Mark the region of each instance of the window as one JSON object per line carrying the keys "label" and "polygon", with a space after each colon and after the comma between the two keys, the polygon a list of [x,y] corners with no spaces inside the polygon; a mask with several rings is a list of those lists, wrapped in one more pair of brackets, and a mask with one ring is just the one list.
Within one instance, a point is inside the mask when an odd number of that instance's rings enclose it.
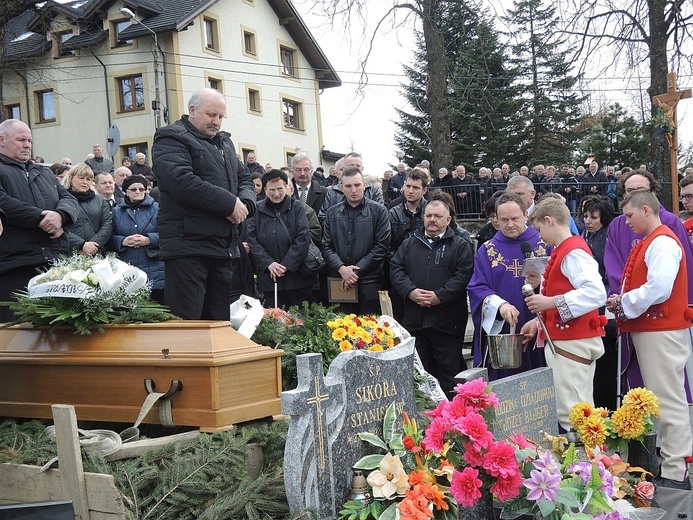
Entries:
{"label": "window", "polygon": [[145,106],[143,81],[142,74],[117,78],[119,90],[120,111],[125,112],[130,111],[143,110]]}
{"label": "window", "polygon": [[296,77],[295,56],[295,51],[289,48],[280,45],[280,57],[282,68],[282,73],[289,76]]}
{"label": "window", "polygon": [[208,80],[208,87],[212,89],[214,89],[221,92],[222,90],[222,84],[221,80],[215,78],[209,77]]}
{"label": "window", "polygon": [[63,44],[73,36],[73,31],[64,31],[57,34],[58,50],[58,57],[62,57],[75,56],[75,52],[72,50],[67,50],[63,48]]}
{"label": "window", "polygon": [[251,111],[257,112],[261,112],[261,105],[260,92],[257,90],[252,88],[248,88],[248,106]]}
{"label": "window", "polygon": [[56,115],[54,93],[52,89],[36,91],[38,106],[38,122],[51,122],[56,120]]}
{"label": "window", "polygon": [[112,29],[111,33],[113,34],[114,39],[112,43],[112,47],[119,47],[130,46],[134,43],[132,39],[120,39],[120,33],[131,25],[131,19],[122,19],[120,20],[116,20],[111,23]]}
{"label": "window", "polygon": [[293,159],[296,154],[297,153],[291,152],[287,152],[286,155],[286,164],[291,164],[293,163]]}
{"label": "window", "polygon": [[211,18],[205,17],[204,20],[205,42],[205,47],[210,50],[219,51],[218,26],[217,21]]}
{"label": "window", "polygon": [[246,148],[242,148],[242,150],[243,162],[247,164],[248,161],[247,160],[248,154],[252,153],[255,154],[255,150],[254,149]]}
{"label": "window", "polygon": [[302,104],[294,100],[283,98],[282,101],[284,127],[293,129],[302,130],[303,128]]}
{"label": "window", "polygon": [[122,157],[130,157],[134,163],[134,158],[137,153],[143,153],[147,157],[149,157],[148,148],[148,143],[137,143],[126,145],[120,147]]}
{"label": "window", "polygon": [[21,112],[20,105],[18,104],[13,104],[11,105],[5,105],[5,107],[6,117],[10,119],[21,119]]}
{"label": "window", "polygon": [[243,45],[244,53],[252,56],[253,57],[257,57],[257,49],[256,36],[254,32],[247,30],[243,30]]}

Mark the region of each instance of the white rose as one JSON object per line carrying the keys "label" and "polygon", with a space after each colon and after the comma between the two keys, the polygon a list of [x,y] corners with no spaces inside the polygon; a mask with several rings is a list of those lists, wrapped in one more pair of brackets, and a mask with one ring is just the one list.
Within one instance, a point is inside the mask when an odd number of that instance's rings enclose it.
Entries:
{"label": "white rose", "polygon": [[67,274],[65,278],[63,278],[74,282],[82,282],[87,276],[87,272],[83,270],[78,269]]}

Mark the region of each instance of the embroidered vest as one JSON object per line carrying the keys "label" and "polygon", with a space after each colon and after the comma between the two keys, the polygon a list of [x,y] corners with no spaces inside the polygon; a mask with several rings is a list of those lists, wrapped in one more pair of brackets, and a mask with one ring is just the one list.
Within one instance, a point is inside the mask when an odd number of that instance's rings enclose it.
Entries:
{"label": "embroidered vest", "polygon": [[[686,256],[682,255],[678,273],[675,280],[670,297],[667,301],[651,306],[641,315],[635,319],[619,322],[620,330],[624,332],[635,332],[673,330],[685,329],[691,327],[691,316],[693,312],[688,307],[688,284],[687,277]],[[624,293],[637,288],[646,283],[648,270],[645,261],[645,253],[654,239],[659,236],[668,236],[674,239],[680,248],[683,248],[677,236],[666,226],[662,225],[647,236],[632,249],[627,260],[621,285]]]}
{"label": "embroidered vest", "polygon": [[[557,309],[550,309],[541,313],[549,334],[553,340],[571,340],[601,336],[605,334],[604,327],[604,320],[600,318],[598,308],[594,310],[568,321],[563,321]],[[574,236],[567,239],[553,250],[545,271],[541,293],[547,296],[562,295],[576,288],[562,272],[560,267],[566,255],[572,250],[581,249],[591,256],[591,251],[582,237]]]}

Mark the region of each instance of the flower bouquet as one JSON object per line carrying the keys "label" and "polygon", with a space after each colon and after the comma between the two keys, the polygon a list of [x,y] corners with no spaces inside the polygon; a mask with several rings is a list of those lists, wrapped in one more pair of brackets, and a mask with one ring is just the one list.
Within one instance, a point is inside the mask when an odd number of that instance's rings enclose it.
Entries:
{"label": "flower bouquet", "polygon": [[350,350],[363,349],[374,351],[382,351],[395,346],[401,342],[400,338],[396,336],[388,322],[380,323],[375,316],[357,316],[353,313],[327,322],[327,326],[332,330],[332,339],[342,352]]}
{"label": "flower bouquet", "polygon": [[645,435],[651,432],[653,423],[650,417],[658,417],[660,409],[658,400],[654,393],[645,388],[633,388],[624,396],[622,405],[611,414],[604,408],[597,408],[587,403],[578,403],[572,407],[569,417],[572,426],[578,433],[582,442],[587,446],[592,448],[606,444],[611,449],[624,449],[628,441],[633,440],[643,442]]}
{"label": "flower bouquet", "polygon": [[30,280],[26,292],[15,293],[16,301],[3,303],[11,308],[18,318],[2,327],[28,322],[36,326],[71,326],[76,334],[90,335],[93,328],[102,331],[101,324],[143,323],[159,322],[177,318],[169,312],[168,308],[149,300],[150,290],[145,272],[118,259],[112,253],[105,257],[77,255],[53,261],[51,268]]}
{"label": "flower bouquet", "polygon": [[361,439],[386,452],[385,454],[367,455],[355,464],[354,468],[371,472],[366,479],[370,487],[370,492],[365,500],[351,500],[343,505],[339,518],[346,520],[365,520],[369,518],[384,520],[398,518],[405,520],[432,518],[442,518],[452,520],[457,518],[457,504],[449,493],[449,480],[452,473],[452,466],[422,445],[423,435],[419,430],[416,421],[403,414],[404,423],[402,432],[395,428],[396,419],[394,403],[386,409],[383,421],[383,438],[370,433],[359,433]]}

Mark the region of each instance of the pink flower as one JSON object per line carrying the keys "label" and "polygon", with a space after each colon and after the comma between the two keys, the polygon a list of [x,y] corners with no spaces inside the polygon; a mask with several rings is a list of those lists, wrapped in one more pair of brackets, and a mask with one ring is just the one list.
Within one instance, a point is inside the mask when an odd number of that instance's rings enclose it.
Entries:
{"label": "pink flower", "polygon": [[499,400],[493,392],[485,393],[489,385],[481,378],[456,386],[455,390],[464,400],[465,405],[473,408],[479,410],[499,405]]}
{"label": "pink flower", "polygon": [[444,437],[447,432],[451,431],[450,425],[441,417],[437,417],[429,425],[426,430],[424,439],[422,441],[422,445],[427,449],[439,453],[443,451],[445,441]]}
{"label": "pink flower", "polygon": [[490,487],[490,492],[496,495],[499,501],[501,502],[512,499],[518,496],[523,482],[522,474],[518,471],[505,478],[500,478]]}
{"label": "pink flower", "polygon": [[496,442],[491,444],[484,456],[483,468],[491,475],[497,478],[504,478],[518,472],[519,468],[519,464],[515,456],[515,447],[504,442]]}
{"label": "pink flower", "polygon": [[511,440],[521,449],[531,448],[532,446],[527,440],[523,434],[522,432],[517,432],[511,436]]}
{"label": "pink flower", "polygon": [[442,400],[434,410],[425,411],[424,414],[432,418],[441,417],[443,413],[448,404],[448,401]]}
{"label": "pink flower", "polygon": [[481,467],[483,463],[483,455],[479,451],[475,449],[471,442],[463,444],[464,452],[463,458],[470,466],[475,467]]}
{"label": "pink flower", "polygon": [[468,406],[468,402],[460,395],[456,395],[452,401],[446,403],[446,405],[442,410],[442,416],[446,418],[448,421],[453,422],[458,419],[465,416],[470,413],[479,411],[478,409]]}
{"label": "pink flower", "polygon": [[461,472],[454,470],[450,491],[460,506],[470,507],[474,505],[477,499],[482,496],[480,489],[482,482],[478,477],[479,471],[473,468],[467,467]]}
{"label": "pink flower", "polygon": [[467,436],[473,444],[475,449],[479,451],[489,446],[493,441],[493,437],[492,433],[488,431],[488,428],[482,416],[475,412],[470,412],[464,417],[459,418],[452,426],[463,434]]}
{"label": "pink flower", "polygon": [[636,485],[634,490],[636,494],[641,496],[649,500],[653,498],[655,490],[655,487],[653,483],[646,481],[641,481]]}

